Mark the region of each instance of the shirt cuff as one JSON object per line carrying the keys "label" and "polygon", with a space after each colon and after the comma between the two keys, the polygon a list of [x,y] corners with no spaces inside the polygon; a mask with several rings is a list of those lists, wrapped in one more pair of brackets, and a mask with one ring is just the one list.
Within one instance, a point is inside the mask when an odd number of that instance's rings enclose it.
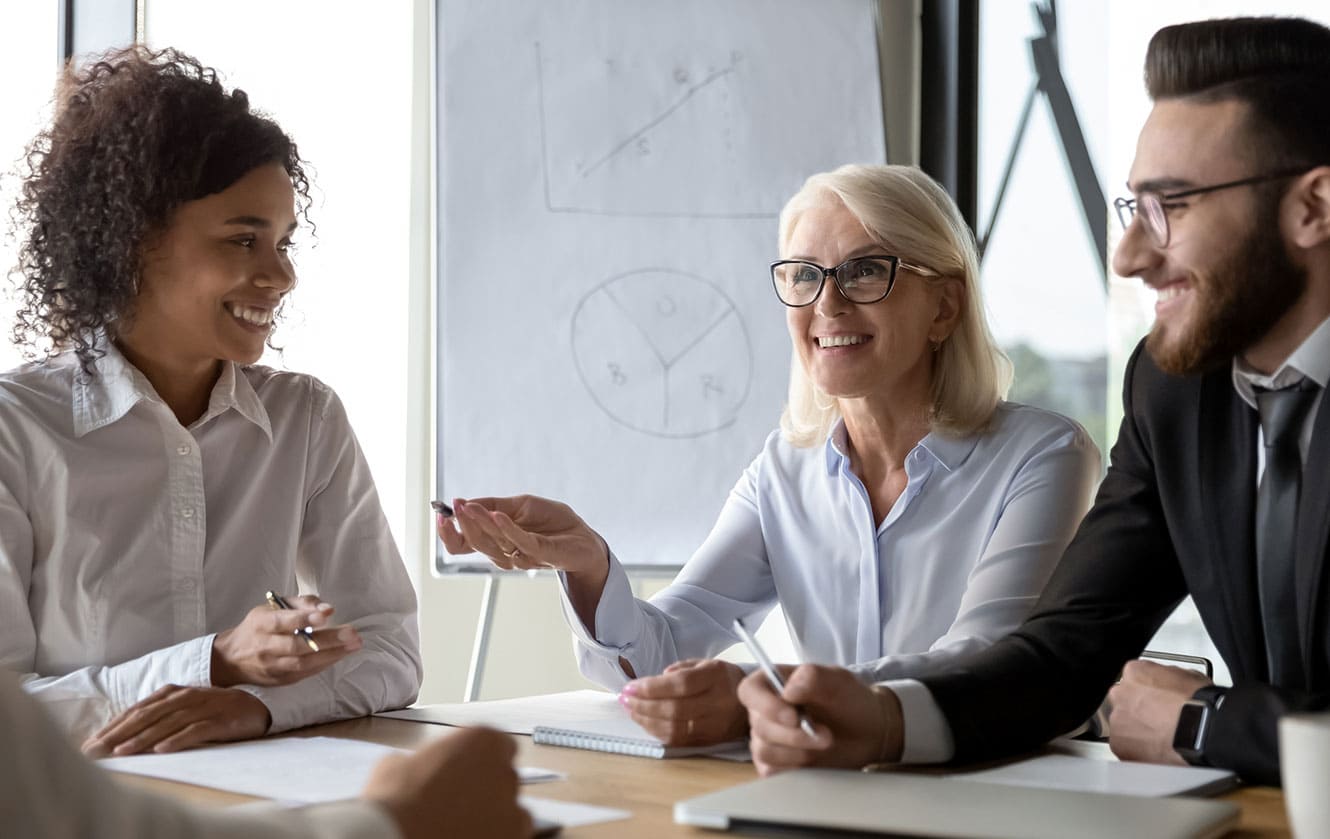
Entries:
{"label": "shirt cuff", "polygon": [[[261,686],[246,684],[233,686],[258,698],[268,709],[271,721],[266,733],[270,735],[317,723],[334,717],[332,710],[311,711],[311,702],[323,699],[314,692],[323,693],[323,688],[316,683],[317,675],[295,684],[283,686]],[[314,691],[309,690],[309,685],[313,685]]]}
{"label": "shirt cuff", "polygon": [[902,716],[903,740],[900,764],[943,763],[949,761],[954,755],[954,740],[949,724],[926,686],[917,680],[903,679],[884,682],[883,686],[891,690],[900,701]]}
{"label": "shirt cuff", "polygon": [[609,572],[594,614],[594,626],[586,627],[573,607],[568,592],[567,574],[562,571],[558,572],[565,615],[574,634],[581,643],[604,657],[617,659],[618,656],[632,648],[637,637],[639,614],[628,576],[611,550],[609,557]]}

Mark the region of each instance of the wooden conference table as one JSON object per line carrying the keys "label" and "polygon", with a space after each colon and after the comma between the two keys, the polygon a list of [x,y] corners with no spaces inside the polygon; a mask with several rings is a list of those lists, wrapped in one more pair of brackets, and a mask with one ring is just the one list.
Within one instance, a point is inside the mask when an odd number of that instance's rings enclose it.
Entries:
{"label": "wooden conference table", "polygon": [[[518,764],[565,772],[568,780],[527,786],[523,792],[536,797],[572,801],[631,811],[631,819],[565,830],[561,835],[572,839],[631,836],[635,839],[682,836],[697,837],[726,835],[674,824],[672,816],[673,802],[756,779],[753,765],[705,758],[654,760],[532,744],[530,737],[519,736]],[[371,717],[312,727],[295,732],[290,736],[325,736],[364,740],[404,748],[415,748],[433,737],[444,736],[452,729],[430,724]],[[1290,837],[1281,791],[1272,787],[1244,788],[1221,797],[1242,806],[1240,829],[1227,835],[1245,839]],[[150,778],[121,775],[122,780],[179,798],[210,806],[221,806],[253,800],[248,796]]]}

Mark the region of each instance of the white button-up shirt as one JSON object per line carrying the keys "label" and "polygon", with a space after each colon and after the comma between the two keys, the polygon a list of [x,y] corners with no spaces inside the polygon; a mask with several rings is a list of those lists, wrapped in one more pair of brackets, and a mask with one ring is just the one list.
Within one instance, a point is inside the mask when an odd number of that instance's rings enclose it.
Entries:
{"label": "white button-up shirt", "polygon": [[111,345],[90,378],[70,353],[0,375],[0,666],[19,672],[27,690],[39,696],[75,736],[84,737],[163,685],[208,686],[214,633],[237,625],[269,589],[286,594],[316,593],[336,606],[335,620],[356,626],[364,648],[319,674],[283,687],[243,686],[268,706],[274,731],[406,705],[416,697],[421,675],[415,596],[385,519],[366,463],[340,402],[330,389],[310,376],[226,363],[203,416],[185,429],[147,380]]}
{"label": "white button-up shirt", "polygon": [[904,460],[908,485],[880,524],[876,524],[867,491],[850,467],[844,424],[838,424],[823,447],[795,448],[774,432],[731,493],[712,532],[671,585],[646,602],[633,597],[623,568],[615,557],[595,617],[594,633],[580,623],[564,589],[565,613],[577,638],[582,673],[605,686],[618,686],[627,680],[617,661],[623,656],[639,676],[654,674],[678,659],[713,656],[738,641],[730,626],[736,616],[755,627],[778,601],[802,661],[849,666],[871,681],[923,675],[1012,631],[1029,612],[1087,508],[1101,472],[1099,451],[1079,424],[1037,408],[1002,402],[985,432],[957,438],[930,432]]}

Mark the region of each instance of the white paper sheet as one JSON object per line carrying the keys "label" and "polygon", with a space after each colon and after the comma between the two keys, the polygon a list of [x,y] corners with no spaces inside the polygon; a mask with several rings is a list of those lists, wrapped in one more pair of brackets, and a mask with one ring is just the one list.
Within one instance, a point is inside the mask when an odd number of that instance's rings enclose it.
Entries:
{"label": "white paper sheet", "polygon": [[492,0],[442,0],[439,5],[439,498],[533,493],[566,501],[608,540],[622,561],[681,565],[703,540],[731,488],[777,424],[786,393],[790,349],[783,308],[772,291],[767,264],[777,256],[777,213],[808,175],[847,163],[885,160],[874,0]]}
{"label": "white paper sheet", "polygon": [[[375,764],[386,755],[405,751],[374,743],[330,737],[286,737],[220,745],[166,754],[144,754],[98,760],[103,769],[181,782],[292,803],[305,804],[352,799],[358,796]],[[533,767],[518,767],[522,783],[535,783],[563,779],[564,774]]]}
{"label": "white paper sheet", "polygon": [[501,700],[426,705],[378,714],[383,717],[452,726],[489,726],[508,733],[530,735],[537,725],[554,726],[575,721],[620,719],[625,715],[614,693],[589,689]]}

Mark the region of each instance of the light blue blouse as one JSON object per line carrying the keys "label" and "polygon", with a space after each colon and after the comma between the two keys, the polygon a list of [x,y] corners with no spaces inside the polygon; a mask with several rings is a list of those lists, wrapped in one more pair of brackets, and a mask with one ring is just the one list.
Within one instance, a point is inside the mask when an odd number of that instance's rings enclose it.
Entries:
{"label": "light blue blouse", "polygon": [[729,627],[736,616],[755,627],[779,602],[801,661],[850,666],[868,681],[919,677],[1012,631],[1029,612],[1088,507],[1100,474],[1100,454],[1082,427],[1065,417],[1032,407],[1002,402],[984,433],[960,437],[929,433],[906,458],[907,486],[881,524],[876,525],[866,489],[851,470],[844,424],[838,422],[824,445],[797,449],[774,432],[733,489],[713,529],[673,583],[646,602],[633,597],[626,574],[614,555],[592,628],[582,625],[563,589],[564,612],[576,636],[581,673],[604,686],[617,687],[627,680],[617,660],[624,657],[638,676],[653,675],[679,659],[714,656],[739,640]]}

